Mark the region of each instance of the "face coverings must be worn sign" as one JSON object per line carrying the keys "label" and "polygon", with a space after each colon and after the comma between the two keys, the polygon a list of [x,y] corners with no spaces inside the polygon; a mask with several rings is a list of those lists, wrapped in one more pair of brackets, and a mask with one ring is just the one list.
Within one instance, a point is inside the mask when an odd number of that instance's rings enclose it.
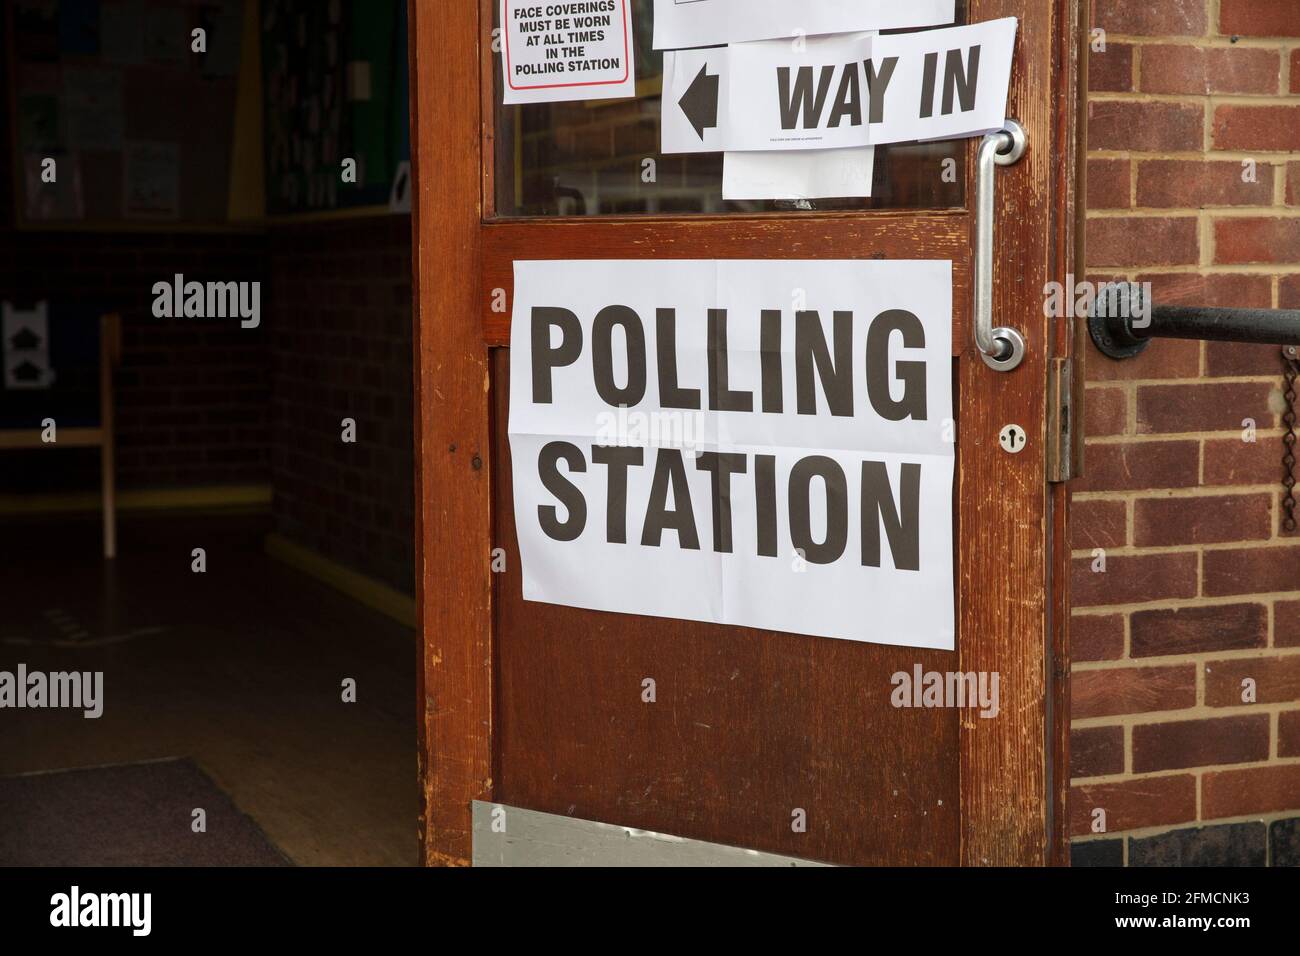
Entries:
{"label": "face coverings must be worn sign", "polygon": [[503,102],[507,104],[551,102],[629,97],[635,95],[635,71],[631,0],[500,0],[502,35]]}
{"label": "face coverings must be worn sign", "polygon": [[785,260],[516,261],[512,322],[509,430],[524,599],[592,609],[732,624],[850,640],[945,649],[954,648],[952,479],[954,460],[951,383],[952,278],[949,261]]}

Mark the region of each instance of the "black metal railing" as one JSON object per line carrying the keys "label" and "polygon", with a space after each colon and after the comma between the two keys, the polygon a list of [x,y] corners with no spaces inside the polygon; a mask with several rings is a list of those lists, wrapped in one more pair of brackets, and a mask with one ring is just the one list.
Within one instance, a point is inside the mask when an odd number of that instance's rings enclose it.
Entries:
{"label": "black metal railing", "polygon": [[1204,339],[1300,347],[1300,310],[1227,308],[1157,305],[1148,301],[1139,285],[1132,283],[1112,283],[1099,290],[1088,318],[1089,330],[1094,343],[1102,353],[1114,359],[1129,358],[1141,353],[1152,338]]}

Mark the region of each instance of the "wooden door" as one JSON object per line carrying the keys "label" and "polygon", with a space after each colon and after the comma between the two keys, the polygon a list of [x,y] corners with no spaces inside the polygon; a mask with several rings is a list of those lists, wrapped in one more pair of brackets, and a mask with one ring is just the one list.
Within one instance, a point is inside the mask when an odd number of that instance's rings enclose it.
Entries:
{"label": "wooden door", "polygon": [[[658,191],[653,201],[602,176],[594,151],[625,140],[655,156],[656,131],[648,121],[601,129],[555,128],[557,114],[501,107],[492,0],[411,0],[418,443],[422,842],[429,864],[465,864],[471,857],[471,802],[481,800],[829,862],[881,864],[1036,864],[1062,862],[1064,851],[1067,500],[1063,484],[1049,482],[1049,384],[1074,347],[1069,320],[1044,318],[1044,286],[1073,272],[1076,78],[1080,24],[1077,0],[966,0],[959,22],[1020,18],[1008,112],[1029,134],[1025,158],[997,171],[994,315],[1026,336],[1027,356],[1014,372],[995,372],[980,360],[971,335],[975,140],[878,150],[888,188],[871,200],[816,209],[736,207],[719,201],[709,158],[657,157],[684,188]],[[512,261],[527,258],[830,258],[943,259],[953,261],[953,371],[958,424],[956,508],[957,651],[919,650],[523,602],[506,435],[510,313],[492,309],[496,289],[511,295]],[[1001,713],[987,721],[951,708],[908,710],[889,706],[890,675],[918,664],[925,670],[999,673]],[[639,690],[646,675],[671,692],[670,706],[644,707]],[[998,431],[1013,422],[1030,436],[1019,455],[999,449]],[[579,187],[547,182],[545,165],[567,161]],[[916,169],[954,158],[955,183]],[[505,550],[505,571],[491,570],[496,548]],[[805,830],[790,826],[794,808],[805,813]]]}

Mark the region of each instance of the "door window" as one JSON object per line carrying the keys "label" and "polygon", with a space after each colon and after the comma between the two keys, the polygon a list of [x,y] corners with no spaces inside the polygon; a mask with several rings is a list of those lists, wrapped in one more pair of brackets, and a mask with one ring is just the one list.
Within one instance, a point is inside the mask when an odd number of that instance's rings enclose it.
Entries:
{"label": "door window", "polygon": [[[636,98],[516,105],[502,105],[500,61],[493,61],[494,142],[490,207],[497,217],[603,216],[840,211],[883,209],[943,209],[964,205],[965,140],[895,144],[877,147],[871,197],[785,201],[725,201],[722,197],[723,153],[660,154],[660,128],[662,51],[652,50],[653,0],[633,0],[636,78]],[[956,23],[966,23],[967,0],[958,0]],[[494,27],[499,25],[499,4],[491,0]]]}

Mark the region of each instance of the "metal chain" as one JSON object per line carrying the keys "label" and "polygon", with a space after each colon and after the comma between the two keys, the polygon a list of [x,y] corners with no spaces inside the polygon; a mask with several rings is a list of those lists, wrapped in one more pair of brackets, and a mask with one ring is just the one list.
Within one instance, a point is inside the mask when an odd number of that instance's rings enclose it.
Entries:
{"label": "metal chain", "polygon": [[1295,486],[1297,481],[1295,472],[1296,460],[1297,425],[1296,402],[1297,397],[1296,382],[1300,374],[1300,351],[1294,346],[1282,347],[1285,386],[1284,395],[1286,407],[1282,420],[1287,429],[1283,439],[1285,449],[1282,461],[1284,467],[1283,484],[1285,491],[1282,502],[1284,530],[1289,533],[1296,530],[1297,524],[1295,513],[1296,507]]}

